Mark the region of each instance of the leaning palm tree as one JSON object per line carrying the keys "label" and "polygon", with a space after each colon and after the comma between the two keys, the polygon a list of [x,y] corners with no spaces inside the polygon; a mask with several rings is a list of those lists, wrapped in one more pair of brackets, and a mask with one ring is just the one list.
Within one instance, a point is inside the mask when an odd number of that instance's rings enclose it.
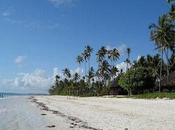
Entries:
{"label": "leaning palm tree", "polygon": [[[158,49],[161,53],[161,58],[162,58],[160,67],[160,71],[159,88],[159,93],[161,89],[160,87],[161,87],[162,74],[163,60],[163,55],[165,51],[169,49],[172,44],[174,44],[175,31],[174,30],[174,25],[170,23],[169,18],[168,20],[167,15],[162,15],[163,16],[159,17],[159,20],[157,26],[156,24],[152,24],[150,27],[151,31],[151,40],[154,41],[154,42],[157,47],[156,49]],[[167,67],[167,76],[168,74],[168,65]]]}

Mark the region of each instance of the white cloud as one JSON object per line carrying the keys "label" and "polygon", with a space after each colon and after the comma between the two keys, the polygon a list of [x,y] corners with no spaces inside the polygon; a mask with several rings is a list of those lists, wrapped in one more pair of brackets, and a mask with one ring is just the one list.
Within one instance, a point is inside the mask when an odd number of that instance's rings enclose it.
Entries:
{"label": "white cloud", "polygon": [[63,5],[64,6],[70,6],[71,5],[72,6],[75,1],[76,0],[47,0],[50,2],[55,6],[58,7]]}
{"label": "white cloud", "polygon": [[126,44],[120,44],[120,45],[116,47],[111,47],[113,46],[107,45],[106,48],[108,50],[112,50],[110,49],[117,48],[119,50],[120,54],[121,55],[125,55],[126,54],[127,46]]}
{"label": "white cloud", "polygon": [[25,61],[27,57],[25,56],[17,56],[14,61],[16,63],[14,64],[21,65],[25,62]]}
{"label": "white cloud", "polygon": [[52,79],[52,77],[49,77],[45,71],[41,69],[37,69],[33,72],[29,73],[18,73],[15,78],[9,79],[1,79],[0,82],[0,86],[2,86],[4,87],[0,89],[6,91],[18,92],[41,93],[47,93],[48,90],[51,85]]}
{"label": "white cloud", "polygon": [[[127,63],[125,62],[123,62],[116,65],[117,69],[118,67],[119,73],[122,69],[124,73],[125,72],[127,71]],[[128,64],[129,69],[132,65],[130,64]]]}
{"label": "white cloud", "polygon": [[[52,73],[49,75],[45,70],[41,69],[37,69],[30,73],[17,73],[15,77],[10,79],[0,79],[0,89],[1,91],[10,92],[18,92],[35,93],[47,93],[49,88],[52,86],[55,80],[55,76],[58,75],[62,78],[64,78],[64,77],[61,70],[59,70],[56,66],[54,69],[53,67]],[[74,69],[76,70],[71,70],[71,73],[74,74],[76,72],[80,74],[81,74],[83,70],[79,68]]]}
{"label": "white cloud", "polygon": [[141,57],[140,54],[139,56],[138,54],[137,61],[139,61]]}
{"label": "white cloud", "polygon": [[121,55],[125,55],[126,54],[127,46],[126,44],[121,44],[118,48]]}

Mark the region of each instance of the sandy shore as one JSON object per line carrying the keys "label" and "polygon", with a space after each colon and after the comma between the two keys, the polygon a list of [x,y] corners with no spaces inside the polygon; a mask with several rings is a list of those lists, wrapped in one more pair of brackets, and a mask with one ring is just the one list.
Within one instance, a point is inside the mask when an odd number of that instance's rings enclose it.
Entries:
{"label": "sandy shore", "polygon": [[[46,114],[50,115],[56,126],[59,128],[59,125],[64,126],[66,124],[67,128],[61,130],[73,129],[77,130],[81,129],[100,130],[127,130],[125,129],[132,130],[175,130],[175,100],[146,100],[136,99],[114,98],[99,98],[95,97],[87,98],[76,98],[67,99],[67,97],[57,96],[47,96],[43,97],[35,97],[37,103],[40,107]],[[59,124],[55,122],[61,122]]]}
{"label": "sandy shore", "polygon": [[136,99],[114,98],[100,98],[96,97],[86,98],[75,98],[67,99],[67,97],[57,96],[37,96],[32,98],[26,97],[12,97],[8,98],[0,99],[0,130],[128,130],[175,130],[175,100],[144,100]]}

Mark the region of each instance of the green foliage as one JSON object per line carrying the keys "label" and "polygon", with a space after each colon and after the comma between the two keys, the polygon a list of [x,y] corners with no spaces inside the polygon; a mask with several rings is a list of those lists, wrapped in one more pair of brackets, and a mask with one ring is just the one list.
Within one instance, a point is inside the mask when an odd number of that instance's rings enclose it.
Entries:
{"label": "green foliage", "polygon": [[[120,86],[124,88],[126,90],[127,90],[129,95],[131,95],[134,90],[136,90],[135,93],[142,93],[146,90],[151,90],[154,86],[155,79],[154,78],[152,75],[151,70],[151,68],[139,67],[135,67],[137,68],[132,68],[122,75],[121,76],[118,82]],[[151,87],[146,87],[149,86]]]}

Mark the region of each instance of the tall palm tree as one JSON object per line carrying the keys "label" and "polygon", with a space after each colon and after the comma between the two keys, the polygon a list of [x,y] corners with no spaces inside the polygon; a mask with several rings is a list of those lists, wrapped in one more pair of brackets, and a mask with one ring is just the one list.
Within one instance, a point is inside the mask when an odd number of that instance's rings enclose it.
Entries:
{"label": "tall palm tree", "polygon": [[[152,24],[150,27],[151,33],[151,40],[154,41],[154,42],[157,47],[156,49],[158,49],[161,53],[161,59],[162,57],[160,68],[160,74],[159,89],[159,93],[161,89],[162,72],[163,62],[163,55],[166,49],[168,50],[172,44],[174,44],[175,31],[174,30],[174,25],[171,23],[170,22],[167,16],[168,15],[161,15],[163,16],[159,17],[159,20],[157,26],[156,24]],[[167,76],[168,74],[168,65],[167,67]]]}
{"label": "tall palm tree", "polygon": [[90,60],[93,50],[93,48],[88,45],[85,47],[85,49],[84,54],[85,52],[89,65],[89,72],[90,70]]}
{"label": "tall palm tree", "polygon": [[113,49],[108,51],[108,57],[111,61],[114,67],[114,63],[119,59],[120,55],[119,50],[116,48]]}
{"label": "tall palm tree", "polygon": [[[77,56],[76,61],[79,64],[79,67],[81,69],[81,64],[83,63],[84,60],[83,58],[82,55],[79,55]],[[81,74],[81,73],[80,74]],[[81,75],[80,75],[81,76]]]}
{"label": "tall palm tree", "polygon": [[86,50],[84,50],[84,52],[82,54],[83,59],[85,67],[85,77],[87,73],[87,68],[86,67],[88,66],[86,66],[88,59],[88,55]]}
{"label": "tall palm tree", "polygon": [[109,62],[105,60],[103,61],[102,62],[99,66],[98,70],[97,71],[98,75],[103,79],[101,80],[105,82],[104,86],[105,84],[106,86],[106,81],[110,79],[111,68],[110,70],[111,67],[109,63],[107,63]]}
{"label": "tall palm tree", "polygon": [[71,77],[71,73],[69,69],[67,68],[66,67],[63,71],[63,75],[67,77],[69,80]]}
{"label": "tall palm tree", "polygon": [[114,78],[115,77],[117,72],[119,72],[118,68],[114,66],[112,66],[111,71],[111,76],[113,80]]}
{"label": "tall palm tree", "polygon": [[129,48],[127,48],[127,57],[126,61],[127,65],[127,70],[129,70],[130,58],[131,49]]}
{"label": "tall palm tree", "polygon": [[76,72],[73,76],[74,83],[75,82],[76,82],[80,79],[80,75],[77,73]]}
{"label": "tall palm tree", "polygon": [[90,84],[91,80],[92,79],[93,79],[95,75],[94,68],[92,66],[89,71],[87,76],[89,84]]}
{"label": "tall palm tree", "polygon": [[80,55],[78,55],[76,59],[76,61],[80,66],[83,61],[83,57]]}
{"label": "tall palm tree", "polygon": [[107,51],[106,47],[102,46],[98,51],[96,55],[97,55],[97,60],[99,63],[103,61],[105,58],[108,51]]}

